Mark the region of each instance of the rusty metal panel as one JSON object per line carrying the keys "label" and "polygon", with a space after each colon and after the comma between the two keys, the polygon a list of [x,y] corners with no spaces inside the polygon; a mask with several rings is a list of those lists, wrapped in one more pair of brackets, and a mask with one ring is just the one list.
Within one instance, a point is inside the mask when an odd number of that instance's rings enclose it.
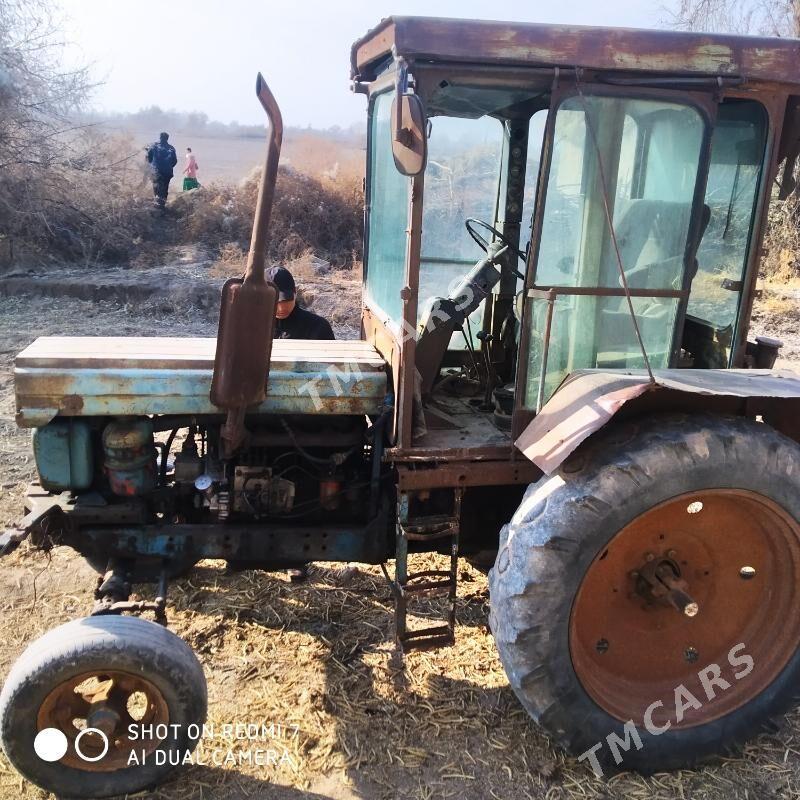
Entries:
{"label": "rusty metal panel", "polygon": [[[38,427],[56,416],[116,416],[162,414],[191,415],[213,415],[221,412],[209,399],[211,370],[99,370],[83,369],[73,370],[17,368],[15,372],[17,407],[17,422],[20,427]],[[334,414],[377,414],[381,411],[388,381],[384,372],[360,372],[341,370],[333,374],[326,371],[306,372],[290,372],[273,369],[270,374],[270,393],[262,403],[251,408],[251,413]]]}
{"label": "rusty metal panel", "polygon": [[[401,343],[392,330],[379,316],[370,309],[366,301],[362,309],[362,335],[365,341],[371,344],[379,355],[386,361],[391,378],[387,392],[394,393],[399,385],[401,358]],[[398,419],[398,404],[393,397],[392,404],[392,415],[387,430],[387,440],[389,444],[394,445],[397,437]]]}
{"label": "rusty metal panel", "polygon": [[787,370],[683,370],[670,369],[654,371],[655,383],[650,382],[646,372],[639,370],[625,371],[581,370],[570,375],[515,442],[517,448],[547,474],[552,473],[585,440],[602,427],[626,404],[637,398],[666,391],[717,398],[739,398],[743,400],[800,399],[800,376]]}
{"label": "rusty metal panel", "polygon": [[[38,338],[16,356],[15,367],[100,368],[197,369],[212,369],[215,355],[215,339],[211,337],[121,337],[58,336]],[[298,340],[280,339],[273,342],[272,361],[276,369],[295,371],[311,371],[346,362],[356,362],[359,366],[372,370],[383,369],[384,359],[371,342],[356,340]]]}
{"label": "rusty metal panel", "polygon": [[398,488],[402,491],[421,490],[425,489],[476,486],[497,486],[517,484],[529,484],[541,477],[541,471],[529,461],[520,459],[516,461],[507,460],[501,461],[473,461],[449,463],[433,463],[430,469],[413,469],[404,464],[397,464],[398,480]]}
{"label": "rusty metal panel", "polygon": [[800,44],[799,40],[701,33],[521,23],[398,16],[386,19],[352,46],[351,73],[362,81],[372,80],[395,46],[397,54],[409,60],[420,59],[491,64],[572,67],[578,66],[590,69],[702,76],[728,76],[796,84],[800,82]]}
{"label": "rusty metal panel", "polygon": [[[38,339],[16,358],[15,379],[18,425],[33,428],[47,423],[55,416],[109,416],[163,414],[219,414],[219,409],[210,402],[209,393],[213,364],[214,339],[190,339],[65,337]],[[253,408],[252,413],[377,414],[382,409],[387,389],[386,365],[382,357],[370,343],[358,341],[293,342],[277,340],[273,352],[268,399]]]}

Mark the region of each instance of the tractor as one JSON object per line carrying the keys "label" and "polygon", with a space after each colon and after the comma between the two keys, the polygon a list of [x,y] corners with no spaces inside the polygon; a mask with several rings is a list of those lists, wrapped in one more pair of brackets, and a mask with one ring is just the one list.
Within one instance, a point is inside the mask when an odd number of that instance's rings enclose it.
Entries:
{"label": "tractor", "polygon": [[[322,560],[382,565],[395,603],[394,633],[399,650],[447,645],[454,640],[460,557],[489,566],[490,626],[511,687],[531,716],[554,741],[593,766],[652,771],[685,767],[744,742],[792,705],[800,675],[800,377],[775,367],[780,340],[748,336],[768,205],[791,194],[800,146],[800,41],[785,39],[392,16],[351,47],[352,89],[368,98],[362,332],[359,341],[273,341],[276,287],[264,278],[270,211],[283,135],[279,106],[261,75],[255,88],[271,124],[246,273],[223,287],[217,338],[39,337],[14,361],[18,425],[32,429],[38,480],[28,490],[24,519],[0,539],[3,553],[27,539],[34,548],[72,547],[99,573],[92,614],[58,627],[31,644],[9,672],[0,696],[0,735],[5,753],[21,774],[43,788],[78,798],[130,793],[158,783],[172,766],[170,757],[130,766],[130,752],[191,752],[208,709],[203,669],[187,644],[167,629],[168,585],[203,559],[222,559],[235,569],[279,570]],[[61,744],[61,758],[40,759],[33,745],[44,735]],[[442,618],[420,622],[415,607],[435,601]],[[131,599],[136,583],[156,584],[152,600]],[[131,739],[136,724],[151,732]],[[134,715],[131,697],[145,698]]]}

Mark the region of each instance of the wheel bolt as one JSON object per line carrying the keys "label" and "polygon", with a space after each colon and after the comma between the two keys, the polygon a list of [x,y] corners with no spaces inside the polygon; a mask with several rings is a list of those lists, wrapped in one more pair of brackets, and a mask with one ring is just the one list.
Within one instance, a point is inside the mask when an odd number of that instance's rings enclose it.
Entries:
{"label": "wheel bolt", "polygon": [[605,653],[609,648],[609,641],[603,638],[599,640],[596,644],[596,649],[598,653]]}
{"label": "wheel bolt", "polygon": [[699,657],[699,652],[693,647],[689,647],[684,651],[684,655],[686,662],[693,663],[697,661]]}
{"label": "wheel bolt", "polygon": [[756,571],[752,566],[742,566],[739,571],[740,577],[744,580],[750,580],[755,577]]}

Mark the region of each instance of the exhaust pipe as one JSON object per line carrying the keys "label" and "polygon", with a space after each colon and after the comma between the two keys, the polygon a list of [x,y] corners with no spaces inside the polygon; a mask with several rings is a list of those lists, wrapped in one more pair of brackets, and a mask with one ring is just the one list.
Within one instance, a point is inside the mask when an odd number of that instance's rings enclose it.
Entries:
{"label": "exhaust pipe", "polygon": [[268,232],[272,208],[283,134],[283,122],[279,106],[261,73],[257,73],[256,94],[270,122],[270,128],[266,161],[259,188],[245,281],[248,274],[258,273],[263,280],[266,248],[268,243]]}
{"label": "exhaust pipe", "polygon": [[265,255],[283,133],[283,124],[279,106],[260,72],[256,84],[256,93],[270,123],[266,161],[261,178],[246,269],[243,278],[231,278],[223,285],[213,374],[210,397],[213,404],[229,412],[222,430],[222,456],[228,457],[241,446],[246,436],[244,420],[247,407],[265,400],[275,322],[275,309],[278,293],[274,284],[265,280]]}

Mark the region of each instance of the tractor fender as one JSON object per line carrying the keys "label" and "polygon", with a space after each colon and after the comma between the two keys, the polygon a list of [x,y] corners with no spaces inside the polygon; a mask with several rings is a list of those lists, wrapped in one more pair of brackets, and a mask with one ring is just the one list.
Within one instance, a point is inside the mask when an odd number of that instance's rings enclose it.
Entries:
{"label": "tractor fender", "polygon": [[788,370],[704,370],[667,369],[654,371],[652,381],[645,370],[579,370],[570,374],[515,441],[515,446],[547,475],[555,471],[578,446],[617,416],[631,417],[645,413],[672,411],[692,412],[707,411],[762,419],[791,438],[800,441],[800,376]]}

